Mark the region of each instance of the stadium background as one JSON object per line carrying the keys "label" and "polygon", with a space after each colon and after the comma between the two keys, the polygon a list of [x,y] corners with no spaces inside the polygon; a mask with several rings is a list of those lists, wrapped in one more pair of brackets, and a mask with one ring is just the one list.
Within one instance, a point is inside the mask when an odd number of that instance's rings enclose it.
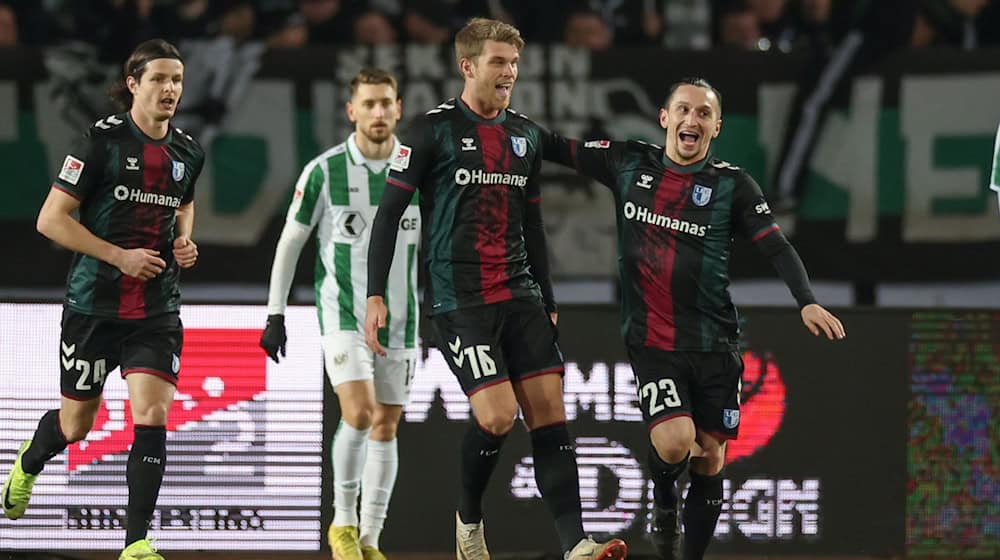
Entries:
{"label": "stadium background", "polygon": [[[1000,49],[945,47],[894,51],[866,63],[840,81],[821,126],[802,197],[779,217],[809,269],[821,301],[836,307],[850,334],[843,343],[829,344],[806,335],[780,281],[750,246],[739,246],[733,264],[734,294],[744,316],[746,409],[743,436],[730,452],[726,505],[712,553],[719,557],[1000,558],[1000,259],[1000,217],[988,187],[993,138],[1000,116]],[[409,116],[461,91],[447,44],[313,45],[295,50],[264,48],[265,42],[220,36],[182,40],[188,71],[178,124],[198,137],[210,154],[197,190],[199,265],[184,277],[186,338],[182,396],[171,415],[171,457],[154,531],[169,558],[229,558],[239,550],[271,550],[257,558],[326,557],[322,535],[331,516],[328,447],[339,414],[321,369],[310,283],[314,247],[301,257],[290,317],[291,359],[275,367],[257,347],[270,264],[292,183],[304,162],[351,131],[341,109],[349,94],[345,83],[365,63],[396,72]],[[37,234],[32,223],[58,163],[78,131],[107,112],[101,97],[114,67],[101,59],[111,43],[63,38],[0,48],[0,160],[9,196],[0,210],[6,264],[0,283],[0,475],[6,476],[18,442],[30,435],[39,412],[56,402],[59,297],[70,257]],[[813,50],[798,48],[676,50],[659,45],[615,44],[607,49],[570,49],[565,40],[530,43],[523,56],[513,107],[566,135],[663,140],[653,118],[668,84],[683,75],[702,74],[722,91],[726,118],[714,154],[747,167],[766,189],[773,184],[797,84],[817,65]],[[606,192],[557,167],[545,167],[545,209],[567,362],[567,409],[580,453],[588,531],[624,534],[637,558],[651,550],[641,537],[649,510],[644,435],[617,330],[613,213]],[[48,466],[25,520],[0,520],[0,551],[13,558],[104,558],[120,547],[128,425],[122,384],[115,374],[107,387],[105,413],[87,446],[75,446]],[[431,348],[423,359],[400,431],[401,470],[382,544],[392,558],[443,558],[453,548],[454,446],[469,409],[439,354]],[[489,541],[498,558],[552,558],[556,545],[534,488],[526,434],[519,428],[505,451],[487,497]]]}

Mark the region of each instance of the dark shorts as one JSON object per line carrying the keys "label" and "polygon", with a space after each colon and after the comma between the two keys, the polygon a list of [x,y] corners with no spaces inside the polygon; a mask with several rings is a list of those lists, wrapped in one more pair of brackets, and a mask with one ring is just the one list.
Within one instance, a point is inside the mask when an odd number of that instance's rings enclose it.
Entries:
{"label": "dark shorts", "polygon": [[438,347],[467,396],[487,387],[507,381],[517,382],[539,375],[563,372],[563,359],[557,343],[558,336],[556,328],[540,303],[532,300],[517,299],[453,311],[432,317]]}
{"label": "dark shorts", "polygon": [[738,435],[740,416],[740,396],[743,367],[742,357],[739,352],[702,352],[666,351],[650,348],[629,348],[628,352],[637,384],[640,408],[649,430],[659,423],[680,416],[690,416],[697,428],[724,439],[735,439]]}
{"label": "dark shorts", "polygon": [[183,336],[182,325],[177,311],[144,319],[121,319],[81,314],[66,308],[63,312],[60,348],[61,390],[63,396],[76,400],[89,400],[101,395],[108,373],[120,365],[123,378],[130,373],[146,373],[158,376],[176,385],[179,370]]}

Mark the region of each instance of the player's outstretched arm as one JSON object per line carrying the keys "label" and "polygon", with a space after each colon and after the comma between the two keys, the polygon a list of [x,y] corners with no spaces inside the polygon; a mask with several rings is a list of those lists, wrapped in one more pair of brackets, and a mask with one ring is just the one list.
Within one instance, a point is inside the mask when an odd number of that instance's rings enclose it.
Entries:
{"label": "player's outstretched arm", "polygon": [[80,202],[73,196],[57,188],[51,188],[38,217],[36,227],[39,232],[66,249],[93,257],[116,267],[124,274],[146,281],[152,279],[162,272],[166,265],[165,261],[159,257],[159,251],[144,248],[124,249],[97,237],[73,217],[72,213],[80,206]]}
{"label": "player's outstretched arm", "polygon": [[814,335],[818,336],[822,333],[830,340],[837,340],[845,338],[846,333],[842,323],[837,317],[818,304],[814,303],[802,308],[800,313],[804,324],[810,331]]}

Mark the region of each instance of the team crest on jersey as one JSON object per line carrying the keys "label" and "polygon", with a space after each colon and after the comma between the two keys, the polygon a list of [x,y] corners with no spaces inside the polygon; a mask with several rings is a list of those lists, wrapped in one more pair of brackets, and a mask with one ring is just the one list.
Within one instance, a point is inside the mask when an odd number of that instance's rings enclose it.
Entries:
{"label": "team crest on jersey", "polygon": [[699,184],[695,184],[692,194],[692,200],[695,205],[701,207],[706,206],[711,199],[713,189]]}
{"label": "team crest on jersey", "polygon": [[61,170],[58,176],[61,179],[73,185],[77,184],[82,173],[85,163],[71,155],[67,155]]}
{"label": "team crest on jersey", "polygon": [[180,181],[183,179],[185,171],[185,164],[182,162],[172,161],[172,176],[175,181]]}
{"label": "team crest on jersey", "polygon": [[510,137],[514,154],[520,157],[524,157],[527,152],[527,141],[525,137],[515,136]]}
{"label": "team crest on jersey", "polygon": [[740,410],[736,409],[723,409],[723,424],[727,429],[731,429],[735,428],[739,425],[740,419]]}

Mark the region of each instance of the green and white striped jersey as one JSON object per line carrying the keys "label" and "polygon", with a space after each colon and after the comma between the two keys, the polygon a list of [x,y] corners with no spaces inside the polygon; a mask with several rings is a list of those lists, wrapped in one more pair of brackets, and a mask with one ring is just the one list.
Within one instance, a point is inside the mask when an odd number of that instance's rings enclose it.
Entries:
{"label": "green and white striped jersey", "polygon": [[[366,309],[367,256],[371,226],[386,183],[387,161],[369,161],[364,158],[352,134],[347,141],[328,150],[308,163],[299,177],[286,219],[311,229],[318,225],[318,251],[315,272],[316,302],[321,331],[324,335],[335,330],[363,332]],[[415,348],[418,329],[417,249],[420,238],[420,218],[418,202],[415,196],[401,220],[386,295],[388,312],[387,325],[379,334],[381,344],[389,348]],[[400,142],[394,137],[393,159],[400,148]]]}

